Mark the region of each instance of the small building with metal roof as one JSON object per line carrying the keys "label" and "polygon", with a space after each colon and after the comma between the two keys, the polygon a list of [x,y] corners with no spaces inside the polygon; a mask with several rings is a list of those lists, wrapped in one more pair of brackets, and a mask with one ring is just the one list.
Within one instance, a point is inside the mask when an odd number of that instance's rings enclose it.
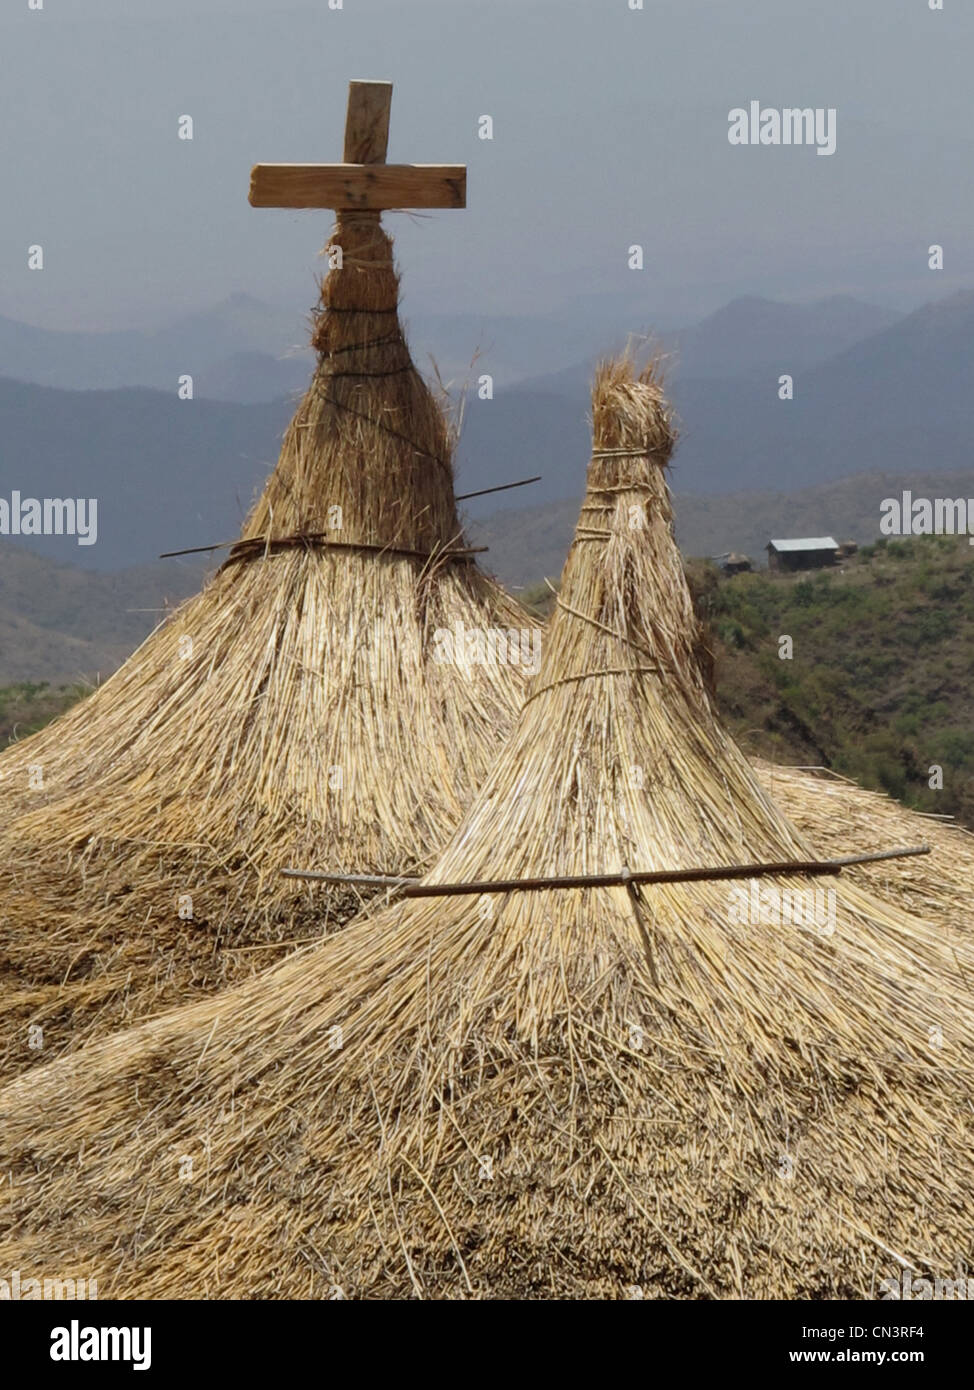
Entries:
{"label": "small building with metal roof", "polygon": [[839,545],[832,536],[785,539],[772,539],[767,546],[769,568],[773,570],[794,571],[824,567],[837,563]]}

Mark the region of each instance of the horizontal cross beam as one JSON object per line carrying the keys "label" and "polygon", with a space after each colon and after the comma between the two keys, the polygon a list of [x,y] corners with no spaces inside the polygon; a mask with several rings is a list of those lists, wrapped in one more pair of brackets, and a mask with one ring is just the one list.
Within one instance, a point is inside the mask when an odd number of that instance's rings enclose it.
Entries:
{"label": "horizontal cross beam", "polygon": [[253,207],[270,207],[378,210],[401,208],[464,208],[466,204],[466,167],[461,165],[325,164],[259,164],[252,169],[249,200]]}

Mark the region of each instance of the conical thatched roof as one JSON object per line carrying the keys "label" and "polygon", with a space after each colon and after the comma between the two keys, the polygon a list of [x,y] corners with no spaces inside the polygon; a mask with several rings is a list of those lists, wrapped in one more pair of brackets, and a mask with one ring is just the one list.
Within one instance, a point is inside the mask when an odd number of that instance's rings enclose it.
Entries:
{"label": "conical thatched roof", "polygon": [[[968,1178],[973,1000],[970,944],[839,878],[833,924],[749,920],[727,881],[414,898],[388,906],[225,996],[179,1011],[36,1072],[0,1092],[0,1171],[12,1171],[0,1264],[97,1275],[100,1293],[123,1296],[462,1296],[860,1296],[904,1262],[946,1274],[970,1246],[974,1209]],[[596,383],[590,484],[537,680],[512,736],[425,886],[517,877],[690,866],[809,856],[809,848],[761,790],[748,764],[717,724],[691,654],[693,617],[671,531],[664,470],[672,442],[657,382],[621,363],[602,370]],[[763,880],[766,889],[809,890],[822,880]]]}
{"label": "conical thatched roof", "polygon": [[[424,866],[453,830],[521,704],[528,674],[523,663],[478,662],[458,644],[447,661],[436,630],[529,628],[527,614],[479,570],[464,541],[454,498],[449,430],[440,407],[412,364],[398,318],[398,279],[378,213],[342,214],[332,244],[342,245],[343,266],[327,275],[314,331],[318,365],[284,438],[280,459],[229,558],[198,596],[183,604],[98,691],[46,730],[8,749],[0,760],[0,851],[6,872],[0,908],[0,1076],[52,1052],[68,1035],[115,1025],[274,961],[265,944],[299,937],[321,918],[328,900],[279,877],[282,865],[326,863],[351,870],[407,871]],[[28,1023],[45,1025],[43,1053],[28,1047]]]}

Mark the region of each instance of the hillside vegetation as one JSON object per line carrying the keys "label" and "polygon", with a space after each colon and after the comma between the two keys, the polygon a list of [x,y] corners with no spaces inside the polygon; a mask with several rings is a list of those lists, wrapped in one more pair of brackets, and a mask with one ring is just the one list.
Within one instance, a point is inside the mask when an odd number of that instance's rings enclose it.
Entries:
{"label": "hillside vegetation", "polygon": [[36,731],[66,710],[86,693],[89,687],[81,684],[52,687],[46,682],[24,682],[0,688],[0,748],[6,747],[8,743],[21,739]]}
{"label": "hillside vegetation", "polygon": [[[802,576],[779,576],[764,572],[725,578],[710,564],[697,561],[689,567],[700,613],[710,627],[718,700],[725,721],[744,745],[783,762],[823,764],[869,787],[886,790],[910,806],[928,812],[951,814],[974,827],[974,551],[962,537],[926,537],[876,542],[839,569]],[[778,645],[784,635],[792,638],[793,656],[782,660]],[[937,766],[942,768],[942,788],[935,787]]]}

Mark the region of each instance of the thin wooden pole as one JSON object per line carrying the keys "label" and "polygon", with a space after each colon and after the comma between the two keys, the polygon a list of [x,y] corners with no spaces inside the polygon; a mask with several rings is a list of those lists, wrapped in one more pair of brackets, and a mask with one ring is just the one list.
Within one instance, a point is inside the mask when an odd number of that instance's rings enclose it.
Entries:
{"label": "thin wooden pole", "polygon": [[466,494],[457,495],[455,500],[460,501],[521,487],[541,480],[542,474],[531,477],[518,481],[483,489]]}
{"label": "thin wooden pole", "polygon": [[838,875],[844,867],[929,854],[930,846],[916,846],[822,861],[786,861],[651,871],[626,871],[603,874],[535,877],[526,879],[491,880],[465,883],[430,884],[419,879],[377,875],[356,875],[289,869],[282,870],[282,876],[334,883],[359,883],[379,887],[398,887],[403,897],[461,896],[561,888],[620,886],[635,884],[691,882],[805,874],[815,876]]}

